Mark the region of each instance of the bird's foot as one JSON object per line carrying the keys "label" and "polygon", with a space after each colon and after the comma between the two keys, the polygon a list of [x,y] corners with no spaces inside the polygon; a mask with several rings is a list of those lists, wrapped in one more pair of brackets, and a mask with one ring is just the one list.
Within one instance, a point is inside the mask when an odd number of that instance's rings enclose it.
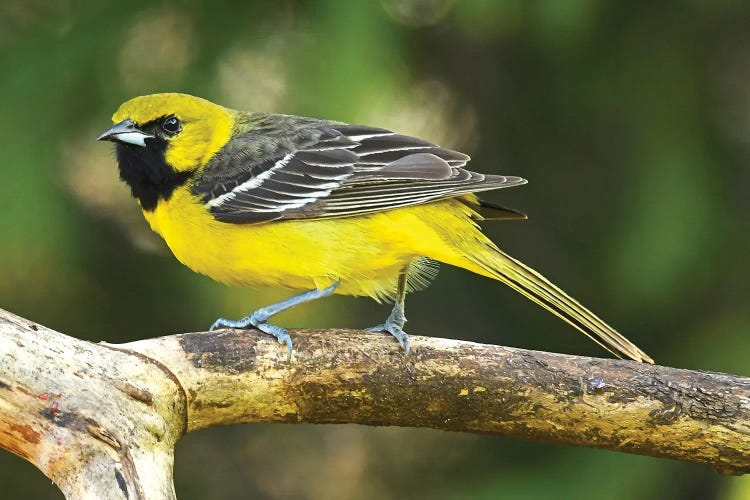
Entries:
{"label": "bird's foot", "polygon": [[223,318],[216,320],[210,329],[212,331],[219,328],[230,328],[247,329],[253,327],[276,338],[279,343],[286,344],[290,358],[292,353],[292,342],[287,330],[279,326],[268,323],[268,320],[273,316],[281,312],[303,303],[330,295],[335,290],[339,283],[338,279],[328,287],[323,289],[314,289],[289,298],[280,302],[261,308],[249,315],[239,320],[230,320]]}
{"label": "bird's foot", "polygon": [[245,329],[254,328],[259,330],[276,338],[279,343],[286,344],[289,356],[291,356],[293,347],[291,338],[286,329],[279,326],[268,323],[261,310],[254,312],[250,315],[239,320],[231,320],[224,318],[218,318],[208,330],[211,331],[221,328],[226,328]]}
{"label": "bird's foot", "polygon": [[409,335],[402,329],[406,321],[402,308],[397,305],[388,318],[385,323],[366,329],[366,331],[375,332],[385,332],[389,333],[398,340],[405,352],[405,356],[408,356],[410,349]]}

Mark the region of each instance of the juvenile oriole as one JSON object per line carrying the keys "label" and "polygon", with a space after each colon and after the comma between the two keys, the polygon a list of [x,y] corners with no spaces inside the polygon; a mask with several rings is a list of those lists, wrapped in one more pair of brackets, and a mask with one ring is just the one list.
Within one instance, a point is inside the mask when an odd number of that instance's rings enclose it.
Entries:
{"label": "juvenile oriole", "polygon": [[525,184],[521,177],[479,174],[465,169],[468,155],[384,129],[296,116],[231,110],[193,96],[169,93],[137,97],[124,103],[113,116],[114,125],[97,138],[115,142],[120,176],[129,186],[152,229],[162,236],[178,260],[193,270],[230,285],[251,286],[271,285],[307,291],[284,301],[260,309],[238,321],[219,319],[211,327],[258,328],[286,344],[291,353],[292,343],[286,330],[267,321],[271,316],[294,305],[334,293],[395,301],[394,309],[384,324],[371,329],[391,333],[409,354],[409,339],[403,329],[405,293],[425,287],[435,275],[435,261],[450,264],[501,281],[578,329],[614,354],[652,363],[652,359],[631,342],[539,274],[501,251],[478,228],[479,219],[524,219],[524,214],[479,200],[474,193]]}

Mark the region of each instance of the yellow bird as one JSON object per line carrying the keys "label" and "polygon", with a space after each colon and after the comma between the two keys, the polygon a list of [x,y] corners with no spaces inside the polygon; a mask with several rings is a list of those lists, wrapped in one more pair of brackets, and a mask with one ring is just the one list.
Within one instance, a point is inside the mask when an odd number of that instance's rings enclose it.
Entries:
{"label": "yellow bird", "polygon": [[652,359],[606,323],[532,269],[502,252],[478,229],[477,220],[526,218],[523,214],[479,200],[474,193],[526,184],[520,177],[479,174],[465,169],[468,155],[384,129],[289,115],[235,111],[190,95],[169,93],[137,97],[124,103],[113,116],[114,125],[97,138],[114,142],[121,180],[128,184],[152,229],[162,236],[178,260],[193,270],[228,285],[284,287],[304,292],[284,301],[260,309],[238,321],[218,319],[211,328],[257,328],[293,348],[287,330],[267,322],[272,316],[295,305],[335,293],[395,301],[395,307],[385,323],[370,330],[391,333],[409,354],[409,338],[403,329],[405,293],[425,287],[435,275],[436,262],[447,263],[502,282],[578,329],[614,354],[652,363]]}

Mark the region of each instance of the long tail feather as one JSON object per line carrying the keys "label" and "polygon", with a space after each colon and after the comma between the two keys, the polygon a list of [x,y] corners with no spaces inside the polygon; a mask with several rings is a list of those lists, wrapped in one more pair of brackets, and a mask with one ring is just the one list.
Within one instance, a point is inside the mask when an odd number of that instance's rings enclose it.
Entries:
{"label": "long tail feather", "polygon": [[479,267],[476,271],[500,281],[570,324],[616,356],[630,358],[637,361],[653,363],[653,359],[609,325],[538,273],[500,250],[490,242],[483,243],[487,251],[466,253],[465,257]]}

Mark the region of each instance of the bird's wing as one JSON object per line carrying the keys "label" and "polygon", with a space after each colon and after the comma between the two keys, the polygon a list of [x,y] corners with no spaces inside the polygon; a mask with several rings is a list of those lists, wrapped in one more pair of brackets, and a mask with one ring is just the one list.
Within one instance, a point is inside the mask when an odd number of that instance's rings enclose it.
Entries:
{"label": "bird's wing", "polygon": [[205,170],[196,180],[193,190],[217,219],[224,222],[253,223],[284,219],[316,219],[357,215],[424,203],[475,192],[519,185],[526,181],[518,177],[479,174],[463,168],[469,159],[467,155],[435,145],[421,139],[400,135],[384,129],[310,121],[307,125],[293,129],[291,140],[274,129],[275,135],[258,128],[234,138],[211,160]]}

